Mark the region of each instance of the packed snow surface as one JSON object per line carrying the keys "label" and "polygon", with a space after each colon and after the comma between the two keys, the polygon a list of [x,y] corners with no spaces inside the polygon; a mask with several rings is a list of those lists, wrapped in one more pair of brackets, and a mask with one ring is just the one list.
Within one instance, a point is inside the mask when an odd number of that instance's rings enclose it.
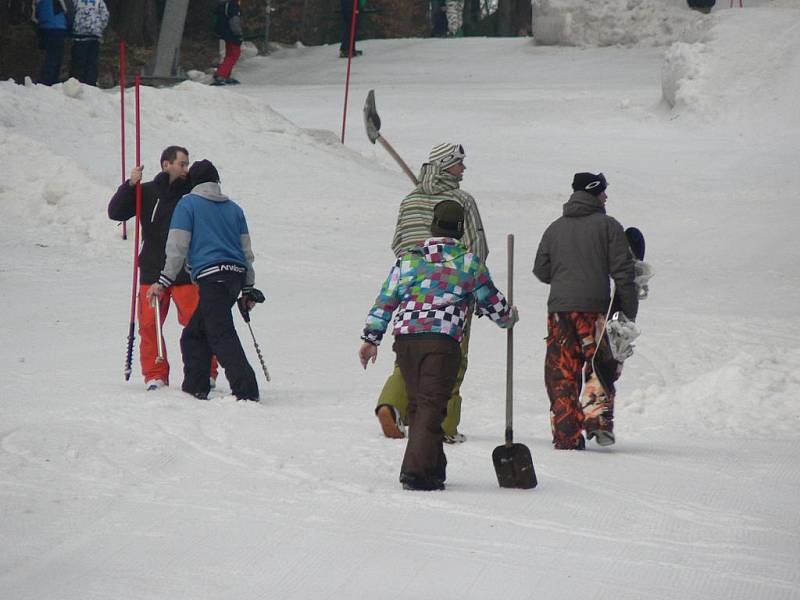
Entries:
{"label": "packed snow surface", "polygon": [[[236,69],[242,86],[214,88],[190,81],[170,89],[142,88],[142,160],[147,178],[157,174],[160,150],[176,142],[218,165],[223,187],[247,212],[256,258],[257,283],[268,295],[251,320],[272,376],[259,404],[236,403],[223,376],[210,402],[182,395],[177,323],[171,315],[165,328],[172,373],[169,389],[146,393],[136,359],[130,383],[123,380],[134,246],[105,215],[107,202],[121,180],[119,90],[0,83],[0,364],[0,596],[8,600],[327,598],[792,600],[800,599],[800,471],[796,457],[800,425],[800,357],[793,320],[800,302],[800,244],[797,238],[797,109],[800,12],[789,3],[753,2],[733,11],[721,0],[697,38],[659,49],[645,45],[596,48],[543,47],[524,39],[487,39],[366,41],[353,67],[345,145],[339,143],[345,63],[335,47],[293,48],[249,60]],[[515,335],[515,440],[530,446],[540,483],[534,491],[498,489],[490,457],[504,430],[505,336],[483,318],[474,325],[461,426],[469,441],[448,449],[448,488],[442,493],[404,493],[397,480],[404,442],[382,438],[372,412],[392,363],[390,343],[382,345],[377,364],[362,372],[356,356],[363,319],[393,261],[389,246],[398,204],[411,186],[381,146],[371,146],[362,129],[361,102],[375,88],[385,137],[415,170],[436,143],[457,140],[467,151],[464,188],[477,197],[490,243],[489,266],[500,288],[507,287],[506,234],[516,234],[514,297],[521,316]],[[603,171],[610,181],[608,211],[625,225],[643,229],[654,276],[637,322],[642,333],[618,387],[615,447],[578,452],[553,451],[550,443],[547,398],[542,380],[547,289],[529,273],[541,233],[559,215],[574,171]],[[126,94],[127,171],[134,165],[134,98]],[[259,366],[247,328],[237,323],[253,367]],[[611,11],[617,1],[594,3]]]}

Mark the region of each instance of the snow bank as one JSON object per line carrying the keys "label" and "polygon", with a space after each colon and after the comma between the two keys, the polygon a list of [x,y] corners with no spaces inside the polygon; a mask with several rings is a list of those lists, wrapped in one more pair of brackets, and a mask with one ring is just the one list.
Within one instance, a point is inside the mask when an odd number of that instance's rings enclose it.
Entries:
{"label": "snow bank", "polygon": [[698,13],[690,10],[682,0],[606,0],[588,2],[584,0],[533,0],[533,37],[537,44],[571,46],[604,46],[623,45],[664,46],[704,28],[706,19]]}
{"label": "snow bank", "polygon": [[[119,233],[106,216],[106,204],[122,179],[120,156],[120,90],[100,90],[71,80],[52,87],[0,82],[0,158],[4,173],[0,186],[0,209],[4,217],[0,227],[20,233],[26,239],[44,240],[56,235],[63,241],[82,243],[116,239]],[[258,100],[230,91],[190,82],[166,89],[141,87],[141,154],[147,182],[159,171],[158,157],[165,146],[177,144],[189,147],[192,160],[208,157],[217,164],[230,193],[243,194],[241,183],[256,167],[269,174],[280,170],[284,181],[295,184],[308,178],[307,164],[352,161],[368,163],[339,144],[333,146],[318,132],[306,132]],[[135,114],[133,89],[126,92],[126,174],[135,163]],[[251,199],[264,197],[264,182],[246,193]]]}
{"label": "snow bank", "polygon": [[759,116],[774,115],[788,128],[787,117],[794,123],[800,123],[798,112],[793,106],[800,91],[800,10],[784,8],[763,8],[723,11],[710,17],[711,27],[697,40],[683,40],[674,44],[667,50],[662,70],[662,96],[671,108],[679,110],[689,109],[699,113],[725,113],[738,120],[743,116],[760,121]]}
{"label": "snow bank", "polygon": [[3,180],[0,184],[0,206],[2,210],[4,227],[12,227],[25,238],[41,244],[48,244],[52,236],[57,236],[60,242],[82,243],[107,237],[110,232],[108,219],[99,204],[111,198],[109,188],[97,184],[89,173],[71,158],[55,154],[45,145],[34,140],[0,129],[0,153],[3,157]]}

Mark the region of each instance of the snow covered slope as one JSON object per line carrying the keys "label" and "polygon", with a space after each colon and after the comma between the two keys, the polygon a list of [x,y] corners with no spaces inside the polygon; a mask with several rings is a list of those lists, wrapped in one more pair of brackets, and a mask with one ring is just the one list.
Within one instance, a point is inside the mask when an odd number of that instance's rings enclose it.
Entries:
{"label": "snow covered slope", "polygon": [[[534,46],[529,40],[395,40],[363,42],[365,56],[354,62],[346,146],[338,145],[344,65],[335,47],[295,48],[243,63],[238,88],[213,88],[194,83],[142,92],[142,152],[147,176],[155,175],[160,149],[175,142],[218,164],[224,189],[243,206],[250,220],[258,284],[269,298],[253,315],[253,326],[273,377],[259,405],[233,402],[223,377],[216,398],[202,403],[180,393],[180,362],[174,317],[166,328],[173,371],[170,389],[145,394],[136,365],[131,383],[122,379],[128,321],[132,244],[105,215],[107,201],[120,181],[118,92],[85,88],[74,98],[63,89],[0,83],[0,497],[0,596],[14,600],[316,598],[562,599],[800,599],[797,441],[800,422],[800,359],[791,320],[800,302],[800,250],[795,213],[797,46],[793,39],[799,11],[766,7],[714,11],[692,66],[671,78],[675,107],[663,102],[664,51],[650,47],[582,49]],[[505,288],[505,235],[517,234],[515,296],[522,317],[516,332],[515,435],[532,450],[541,485],[531,492],[498,489],[489,456],[503,435],[504,335],[482,319],[474,328],[461,429],[469,441],[449,449],[448,489],[441,493],[403,493],[397,479],[404,443],[381,438],[371,410],[392,362],[389,345],[365,374],[355,358],[364,316],[393,260],[388,246],[399,201],[410,185],[381,147],[370,145],[361,129],[360,103],[375,87],[385,136],[414,168],[442,140],[460,141],[468,151],[464,187],[477,197],[490,240],[489,268]],[[616,447],[579,453],[552,451],[542,373],[546,289],[529,272],[539,237],[568,196],[572,173],[603,170],[610,182],[608,212],[645,232],[655,277],[639,315],[643,335],[619,385]],[[133,93],[127,97],[128,171],[133,163]],[[257,360],[246,329],[239,330],[252,363]]]}

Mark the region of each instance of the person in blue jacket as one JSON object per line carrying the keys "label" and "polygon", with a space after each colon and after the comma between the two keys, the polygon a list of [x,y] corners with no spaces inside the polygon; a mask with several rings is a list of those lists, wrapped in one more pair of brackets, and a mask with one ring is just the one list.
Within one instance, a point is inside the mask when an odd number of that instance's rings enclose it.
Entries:
{"label": "person in blue jacket", "polygon": [[184,365],[183,391],[205,400],[210,390],[210,372],[211,356],[216,355],[225,372],[233,394],[240,400],[259,401],[259,391],[254,372],[247,359],[235,329],[231,309],[240,294],[248,309],[263,300],[263,294],[253,287],[255,277],[249,231],[243,210],[221,192],[219,174],[210,160],[200,160],[188,170],[192,191],[181,199],[173,213],[166,245],[166,260],[158,282],[150,286],[146,296],[151,302],[173,283],[185,264],[199,288],[199,305],[181,336],[181,349]]}
{"label": "person in blue jacket", "polygon": [[64,43],[68,32],[71,28],[71,16],[72,6],[70,0],[36,0],[33,5],[32,21],[36,24],[40,50],[45,50],[45,57],[40,69],[38,83],[50,86],[59,81],[64,52]]}

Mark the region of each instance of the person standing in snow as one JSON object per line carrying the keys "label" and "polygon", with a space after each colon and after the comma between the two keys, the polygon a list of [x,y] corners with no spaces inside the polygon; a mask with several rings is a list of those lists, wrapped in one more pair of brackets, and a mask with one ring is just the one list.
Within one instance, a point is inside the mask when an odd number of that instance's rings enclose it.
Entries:
{"label": "person standing in snow", "polygon": [[215,34],[225,42],[225,56],[213,76],[214,85],[226,85],[239,84],[240,82],[232,77],[232,72],[241,55],[241,46],[243,42],[243,31],[241,21],[241,12],[239,0],[219,0],[215,10]]}
{"label": "person standing in snow", "polygon": [[465,4],[464,0],[446,0],[447,37],[463,37],[463,16]]}
{"label": "person standing in snow", "polygon": [[254,372],[247,359],[235,329],[231,310],[240,294],[248,310],[265,298],[254,286],[255,277],[249,231],[243,210],[221,192],[219,173],[209,160],[201,160],[193,164],[188,173],[193,190],[181,199],[173,214],[166,246],[166,260],[157,283],[152,284],[147,292],[147,299],[152,302],[172,287],[183,270],[184,264],[190,265],[192,278],[199,286],[199,306],[180,337],[184,368],[183,391],[201,399],[206,399],[210,390],[209,379],[211,358],[215,354],[223,366],[233,394],[240,400],[259,401],[259,391]]}
{"label": "person standing in snow", "polygon": [[445,0],[431,0],[430,3],[431,27],[432,27],[431,34],[434,37],[445,37],[447,33],[447,28],[446,5]]}
{"label": "person standing in snow", "polygon": [[517,312],[496,288],[481,257],[471,252],[459,241],[465,233],[465,210],[459,202],[444,199],[435,206],[427,239],[399,256],[366,319],[359,356],[362,367],[366,369],[369,361],[375,362],[379,345],[395,310],[399,311],[393,326],[396,361],[404,379],[408,397],[409,438],[401,468],[400,481],[406,490],[442,490],[446,479],[446,459],[443,448],[442,421],[461,366],[461,342],[474,302],[478,316],[488,315],[499,327],[511,328],[518,319]]}
{"label": "person standing in snow", "polygon": [[[419,184],[401,203],[391,246],[395,256],[399,257],[429,237],[433,209],[441,201],[447,199],[455,201],[464,208],[465,216],[463,243],[468,250],[485,261],[489,252],[478,207],[472,196],[459,187],[466,168],[464,164],[465,152],[460,144],[443,143],[436,146],[431,150],[427,163],[423,164],[419,176]],[[404,379],[399,366],[395,365],[393,372],[386,382],[379,397],[375,412],[384,433],[389,438],[404,438],[404,425],[407,421],[408,401]],[[467,369],[471,308],[467,313],[461,343],[461,361],[447,407],[447,414],[442,424],[446,443],[459,443],[465,441],[465,436],[458,432],[462,400],[459,390]]]}
{"label": "person standing in snow", "polygon": [[71,52],[70,75],[81,82],[89,85],[96,86],[98,77],[98,66],[100,43],[109,19],[109,13],[104,0],[76,0],[76,10],[72,30],[73,43]]}
{"label": "person standing in snow", "polygon": [[[353,0],[341,0],[342,28],[342,33],[339,54],[340,58],[347,58],[349,54],[349,50],[351,34],[351,28],[353,24],[353,14],[354,4]],[[354,32],[352,32],[353,40],[353,57],[360,56],[364,53],[356,48],[356,43],[361,12],[365,6],[365,0],[357,0],[355,25]]]}
{"label": "person standing in snow", "polygon": [[[181,198],[191,190],[188,180],[188,149],[178,146],[169,146],[162,152],[160,164],[162,170],[152,181],[142,184],[141,225],[142,245],[139,257],[139,283],[138,314],[140,345],[140,362],[146,388],[151,391],[169,385],[170,366],[166,354],[166,345],[161,341],[164,352],[164,362],[157,362],[156,316],[154,307],[146,300],[147,289],[157,281],[165,262],[166,253],[165,248],[173,212]],[[182,271],[177,276],[167,295],[161,300],[159,319],[162,326],[169,310],[170,300],[175,304],[178,314],[178,321],[185,328],[198,306],[199,299],[198,288],[191,283],[188,273]],[[143,166],[133,167],[130,178],[120,186],[108,205],[108,218],[117,221],[124,221],[136,216],[136,186],[142,179]],[[216,379],[218,366],[214,358],[210,364],[210,378]]]}
{"label": "person standing in snow", "polygon": [[64,50],[65,39],[71,27],[73,8],[69,0],[35,0],[32,7],[32,21],[36,24],[39,43],[39,48],[45,52],[45,57],[40,69],[38,83],[49,86],[59,82]]}
{"label": "person standing in snow", "polygon": [[631,321],[635,320],[638,310],[638,295],[635,283],[634,261],[623,228],[619,222],[605,213],[607,182],[603,174],[575,173],[572,185],[573,193],[563,208],[563,215],[545,230],[536,254],[533,272],[538,279],[550,286],[548,305],[548,332],[545,365],[545,383],[550,402],[551,426],[555,448],[583,450],[585,446],[584,430],[589,440],[595,437],[600,445],[614,444],[613,421],[613,397],[609,395],[602,406],[594,406],[589,412],[580,403],[582,376],[588,381],[592,368],[591,362],[597,347],[611,299],[610,279],[614,279],[615,291],[621,310]]}

